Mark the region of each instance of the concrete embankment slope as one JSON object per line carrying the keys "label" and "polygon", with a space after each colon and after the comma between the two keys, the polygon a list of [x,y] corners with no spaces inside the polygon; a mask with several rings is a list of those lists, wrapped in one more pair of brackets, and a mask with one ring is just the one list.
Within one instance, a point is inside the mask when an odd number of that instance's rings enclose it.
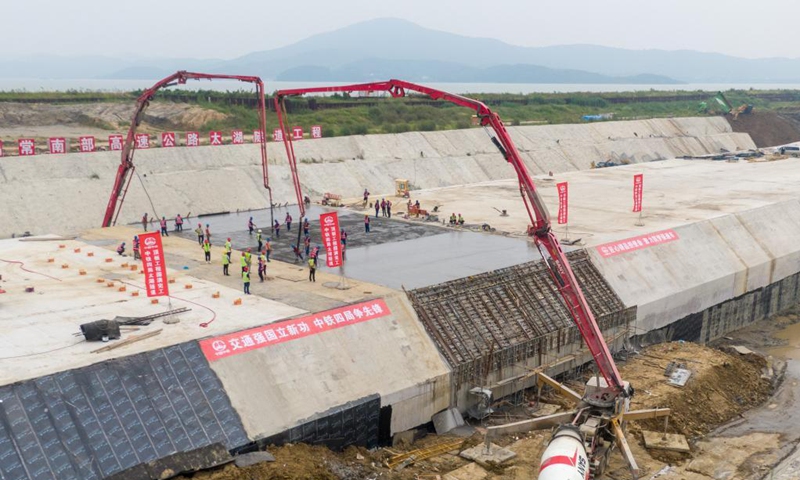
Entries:
{"label": "concrete embankment slope", "polygon": [[[462,130],[330,138],[296,143],[302,189],[314,199],[328,191],[357,198],[366,186],[374,194],[394,192],[394,178],[408,178],[416,188],[431,188],[512,178],[513,172],[480,128]],[[598,123],[587,125],[526,126],[509,128],[531,172],[539,173],[589,169],[592,162],[612,160],[634,163],[685,155],[695,155],[754,148],[748,134],[734,133],[723,118],[690,118]],[[119,222],[137,222],[145,211],[173,217],[178,213],[202,214],[229,210],[263,208],[268,205],[268,196],[262,184],[259,149],[255,145],[179,148],[139,150],[134,159],[140,179],[134,177]],[[0,238],[26,231],[68,233],[100,225],[120,159],[117,151],[86,154],[0,158],[0,203],[3,207]],[[275,202],[296,201],[282,144],[271,143],[268,149],[270,161],[270,181]],[[145,189],[157,211],[152,211]]]}
{"label": "concrete embankment slope", "polygon": [[661,336],[698,341],[711,341],[727,332],[774,313],[798,301],[798,279],[800,264],[800,200],[790,200],[673,228],[676,238],[656,246],[631,250],[604,258],[601,246],[589,249],[593,261],[627,306],[637,306],[637,318],[633,335],[643,335],[667,328],[651,338],[657,339]]}

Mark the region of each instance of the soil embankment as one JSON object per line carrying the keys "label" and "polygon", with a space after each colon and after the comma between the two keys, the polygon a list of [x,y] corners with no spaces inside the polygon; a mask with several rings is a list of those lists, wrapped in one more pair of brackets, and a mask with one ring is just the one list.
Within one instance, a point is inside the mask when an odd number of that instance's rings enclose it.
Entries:
{"label": "soil embankment", "polygon": [[734,132],[746,133],[750,135],[757,147],[762,148],[800,141],[800,120],[789,114],[783,114],[767,111],[754,110],[751,114],[742,114],[735,120],[728,118]]}

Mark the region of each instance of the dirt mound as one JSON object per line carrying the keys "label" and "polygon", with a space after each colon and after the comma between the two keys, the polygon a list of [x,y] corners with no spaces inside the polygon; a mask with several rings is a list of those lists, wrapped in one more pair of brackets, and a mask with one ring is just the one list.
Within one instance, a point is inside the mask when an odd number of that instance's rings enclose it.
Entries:
{"label": "dirt mound", "polygon": [[[109,131],[127,129],[135,107],[134,102],[112,102],[77,104],[20,103],[0,102],[0,129],[13,128],[17,130],[27,127],[52,127],[52,135],[57,135],[65,127],[84,127]],[[139,129],[140,132],[155,132],[171,129],[182,131],[189,130],[200,130],[207,122],[224,120],[228,116],[219,112],[194,105],[166,102],[153,102],[145,112],[144,120]]]}
{"label": "dirt mound", "polygon": [[[621,375],[636,388],[632,409],[666,407],[673,409],[669,422],[670,431],[693,437],[704,435],[717,426],[739,415],[748,409],[765,401],[771,391],[770,382],[761,378],[762,370],[766,364],[763,358],[755,355],[745,355],[732,354],[691,343],[674,342],[650,347],[627,363],[621,370]],[[663,373],[670,362],[682,364],[693,373],[685,387],[679,388],[667,384]],[[653,430],[663,430],[663,421],[640,422],[632,427]]]}
{"label": "dirt mound", "polygon": [[800,121],[787,114],[786,115],[767,111],[755,110],[750,114],[740,115],[737,120],[733,120],[729,115],[728,119],[734,132],[748,133],[756,145],[761,148],[780,145],[800,141]]}

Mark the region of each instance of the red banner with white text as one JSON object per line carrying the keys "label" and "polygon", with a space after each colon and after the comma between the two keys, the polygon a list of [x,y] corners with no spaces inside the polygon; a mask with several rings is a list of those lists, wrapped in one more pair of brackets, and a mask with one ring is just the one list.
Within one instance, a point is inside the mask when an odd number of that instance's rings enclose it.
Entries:
{"label": "red banner with white text", "polygon": [[643,185],[643,174],[634,174],[633,191],[633,212],[642,212]]}
{"label": "red banner with white text", "polygon": [[321,234],[326,253],[326,265],[331,268],[341,266],[342,264],[342,255],[340,234],[338,216],[337,212],[331,212],[320,215]]}
{"label": "red banner with white text", "polygon": [[568,224],[568,182],[561,182],[556,185],[558,194],[559,205],[558,214],[558,224]]}
{"label": "red banner with white text", "polygon": [[392,314],[383,299],[369,301],[321,312],[293,319],[272,323],[267,325],[217,337],[206,339],[199,342],[201,349],[208,361],[215,361],[227,357],[339,328],[387,316]]}
{"label": "red banner with white text", "polygon": [[596,247],[599,254],[604,258],[610,257],[625,253],[679,240],[679,237],[676,231],[670,229],[621,240],[600,245]]}
{"label": "red banner with white text", "polygon": [[163,296],[169,296],[167,275],[162,243],[160,232],[151,232],[147,233],[139,234],[142,261],[145,279],[145,285],[148,297]]}

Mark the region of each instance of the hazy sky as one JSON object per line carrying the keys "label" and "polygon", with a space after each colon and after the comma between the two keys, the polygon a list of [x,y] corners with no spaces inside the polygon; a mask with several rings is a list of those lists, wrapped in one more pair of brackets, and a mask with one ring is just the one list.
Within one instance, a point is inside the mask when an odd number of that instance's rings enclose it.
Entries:
{"label": "hazy sky", "polygon": [[584,43],[630,48],[688,49],[717,52],[753,58],[775,56],[800,57],[800,43],[796,29],[800,21],[800,1],[794,0],[397,0],[236,0],[221,2],[217,0],[68,0],[7,0],[2,2],[3,23],[0,36],[4,49],[0,56],[20,56],[34,53],[111,55],[134,54],[165,57],[231,58],[254,51],[280,47],[314,34],[377,17],[395,17],[409,20],[426,27],[471,36],[489,37],[524,46]]}

